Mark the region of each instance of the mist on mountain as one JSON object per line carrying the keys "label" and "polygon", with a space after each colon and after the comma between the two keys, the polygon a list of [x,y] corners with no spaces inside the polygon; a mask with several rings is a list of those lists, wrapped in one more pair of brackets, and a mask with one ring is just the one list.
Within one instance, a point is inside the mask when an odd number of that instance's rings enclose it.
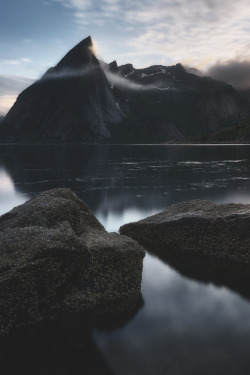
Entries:
{"label": "mist on mountain", "polygon": [[249,105],[232,86],[209,77],[200,76],[179,64],[171,66],[156,65],[141,69],[137,69],[130,63],[118,66],[115,60],[109,64],[98,60],[95,54],[91,37],[87,37],[70,50],[55,66],[50,68],[42,77],[27,88],[19,95],[15,103],[0,124],[0,142],[9,142],[62,143],[66,142],[89,143],[97,142],[126,143],[159,143],[179,141],[184,138],[198,134],[205,134],[221,130],[246,117],[249,112]]}
{"label": "mist on mountain", "polygon": [[212,77],[217,80],[223,81],[231,85],[235,88],[239,90],[246,90],[250,89],[250,61],[248,60],[243,61],[235,60],[231,60],[224,63],[218,63],[212,66],[206,73],[208,75]]}

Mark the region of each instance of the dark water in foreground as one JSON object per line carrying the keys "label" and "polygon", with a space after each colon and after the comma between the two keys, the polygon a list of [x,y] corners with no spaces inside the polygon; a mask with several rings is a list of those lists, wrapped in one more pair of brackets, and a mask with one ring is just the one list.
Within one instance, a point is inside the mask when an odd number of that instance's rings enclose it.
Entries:
{"label": "dark water in foreground", "polygon": [[[82,331],[68,333],[62,338],[43,338],[42,342],[35,336],[32,344],[27,344],[27,348],[34,347],[31,358],[17,343],[10,343],[6,353],[0,355],[0,364],[14,361],[17,355],[18,374],[24,369],[27,374],[114,374],[118,375],[199,374],[250,374],[250,301],[240,288],[229,288],[224,285],[216,286],[213,282],[201,283],[191,275],[187,278],[155,256],[148,254],[144,261],[142,291],[144,303],[135,316],[125,324],[111,331],[96,329],[87,335]],[[162,210],[171,204],[192,199],[207,199],[217,202],[235,202],[250,203],[250,146],[111,146],[89,146],[81,145],[59,146],[0,146],[0,215],[43,190],[58,187],[70,187],[86,202],[108,231],[117,231],[122,224],[140,219]],[[99,369],[86,369],[85,358],[91,354]],[[36,347],[36,338],[39,342]]]}

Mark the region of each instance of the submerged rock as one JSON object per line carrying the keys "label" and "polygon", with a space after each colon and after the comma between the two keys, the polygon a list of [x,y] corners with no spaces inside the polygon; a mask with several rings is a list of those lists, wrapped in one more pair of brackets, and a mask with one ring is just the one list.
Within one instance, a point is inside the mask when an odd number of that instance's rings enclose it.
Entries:
{"label": "submerged rock", "polygon": [[147,245],[154,247],[158,245],[173,253],[183,252],[188,253],[192,256],[207,256],[222,261],[227,260],[242,264],[250,265],[250,205],[238,204],[217,204],[207,201],[195,200],[174,205],[158,214],[152,216],[138,222],[127,224],[120,228],[120,233],[125,234]]}
{"label": "submerged rock", "polygon": [[53,189],[45,192],[0,217],[0,333],[8,332],[11,328],[79,313],[87,317],[118,315],[130,310],[135,310],[141,302],[141,288],[142,262],[145,252],[136,242],[125,236],[121,236],[115,233],[108,234],[83,201],[78,198],[70,189]]}

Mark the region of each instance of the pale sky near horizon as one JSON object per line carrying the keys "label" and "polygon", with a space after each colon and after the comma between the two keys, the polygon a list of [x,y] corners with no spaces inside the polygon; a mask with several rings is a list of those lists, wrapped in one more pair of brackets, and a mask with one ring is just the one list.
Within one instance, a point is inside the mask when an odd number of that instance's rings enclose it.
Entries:
{"label": "pale sky near horizon", "polygon": [[[74,45],[89,35],[93,38],[97,46],[98,57],[107,62],[117,60],[118,64],[131,63],[138,68],[155,64],[170,65],[179,63],[205,70],[219,64],[244,63],[247,70],[250,59],[250,2],[245,0],[171,0],[36,0],[1,0],[0,45],[0,113],[3,106],[3,99],[11,101],[11,97],[20,92],[20,79],[30,85],[30,80],[38,78],[51,66],[55,65]],[[6,83],[9,76],[11,80],[10,86]],[[5,84],[1,83],[5,78]]]}

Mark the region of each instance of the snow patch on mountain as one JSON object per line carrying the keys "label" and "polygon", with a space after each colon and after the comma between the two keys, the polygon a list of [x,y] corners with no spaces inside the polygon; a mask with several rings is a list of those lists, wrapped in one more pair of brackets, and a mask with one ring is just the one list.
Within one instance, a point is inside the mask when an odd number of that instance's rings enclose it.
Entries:
{"label": "snow patch on mountain", "polygon": [[132,71],[125,75],[123,76],[126,78],[131,75],[134,74],[135,70],[134,68]]}

